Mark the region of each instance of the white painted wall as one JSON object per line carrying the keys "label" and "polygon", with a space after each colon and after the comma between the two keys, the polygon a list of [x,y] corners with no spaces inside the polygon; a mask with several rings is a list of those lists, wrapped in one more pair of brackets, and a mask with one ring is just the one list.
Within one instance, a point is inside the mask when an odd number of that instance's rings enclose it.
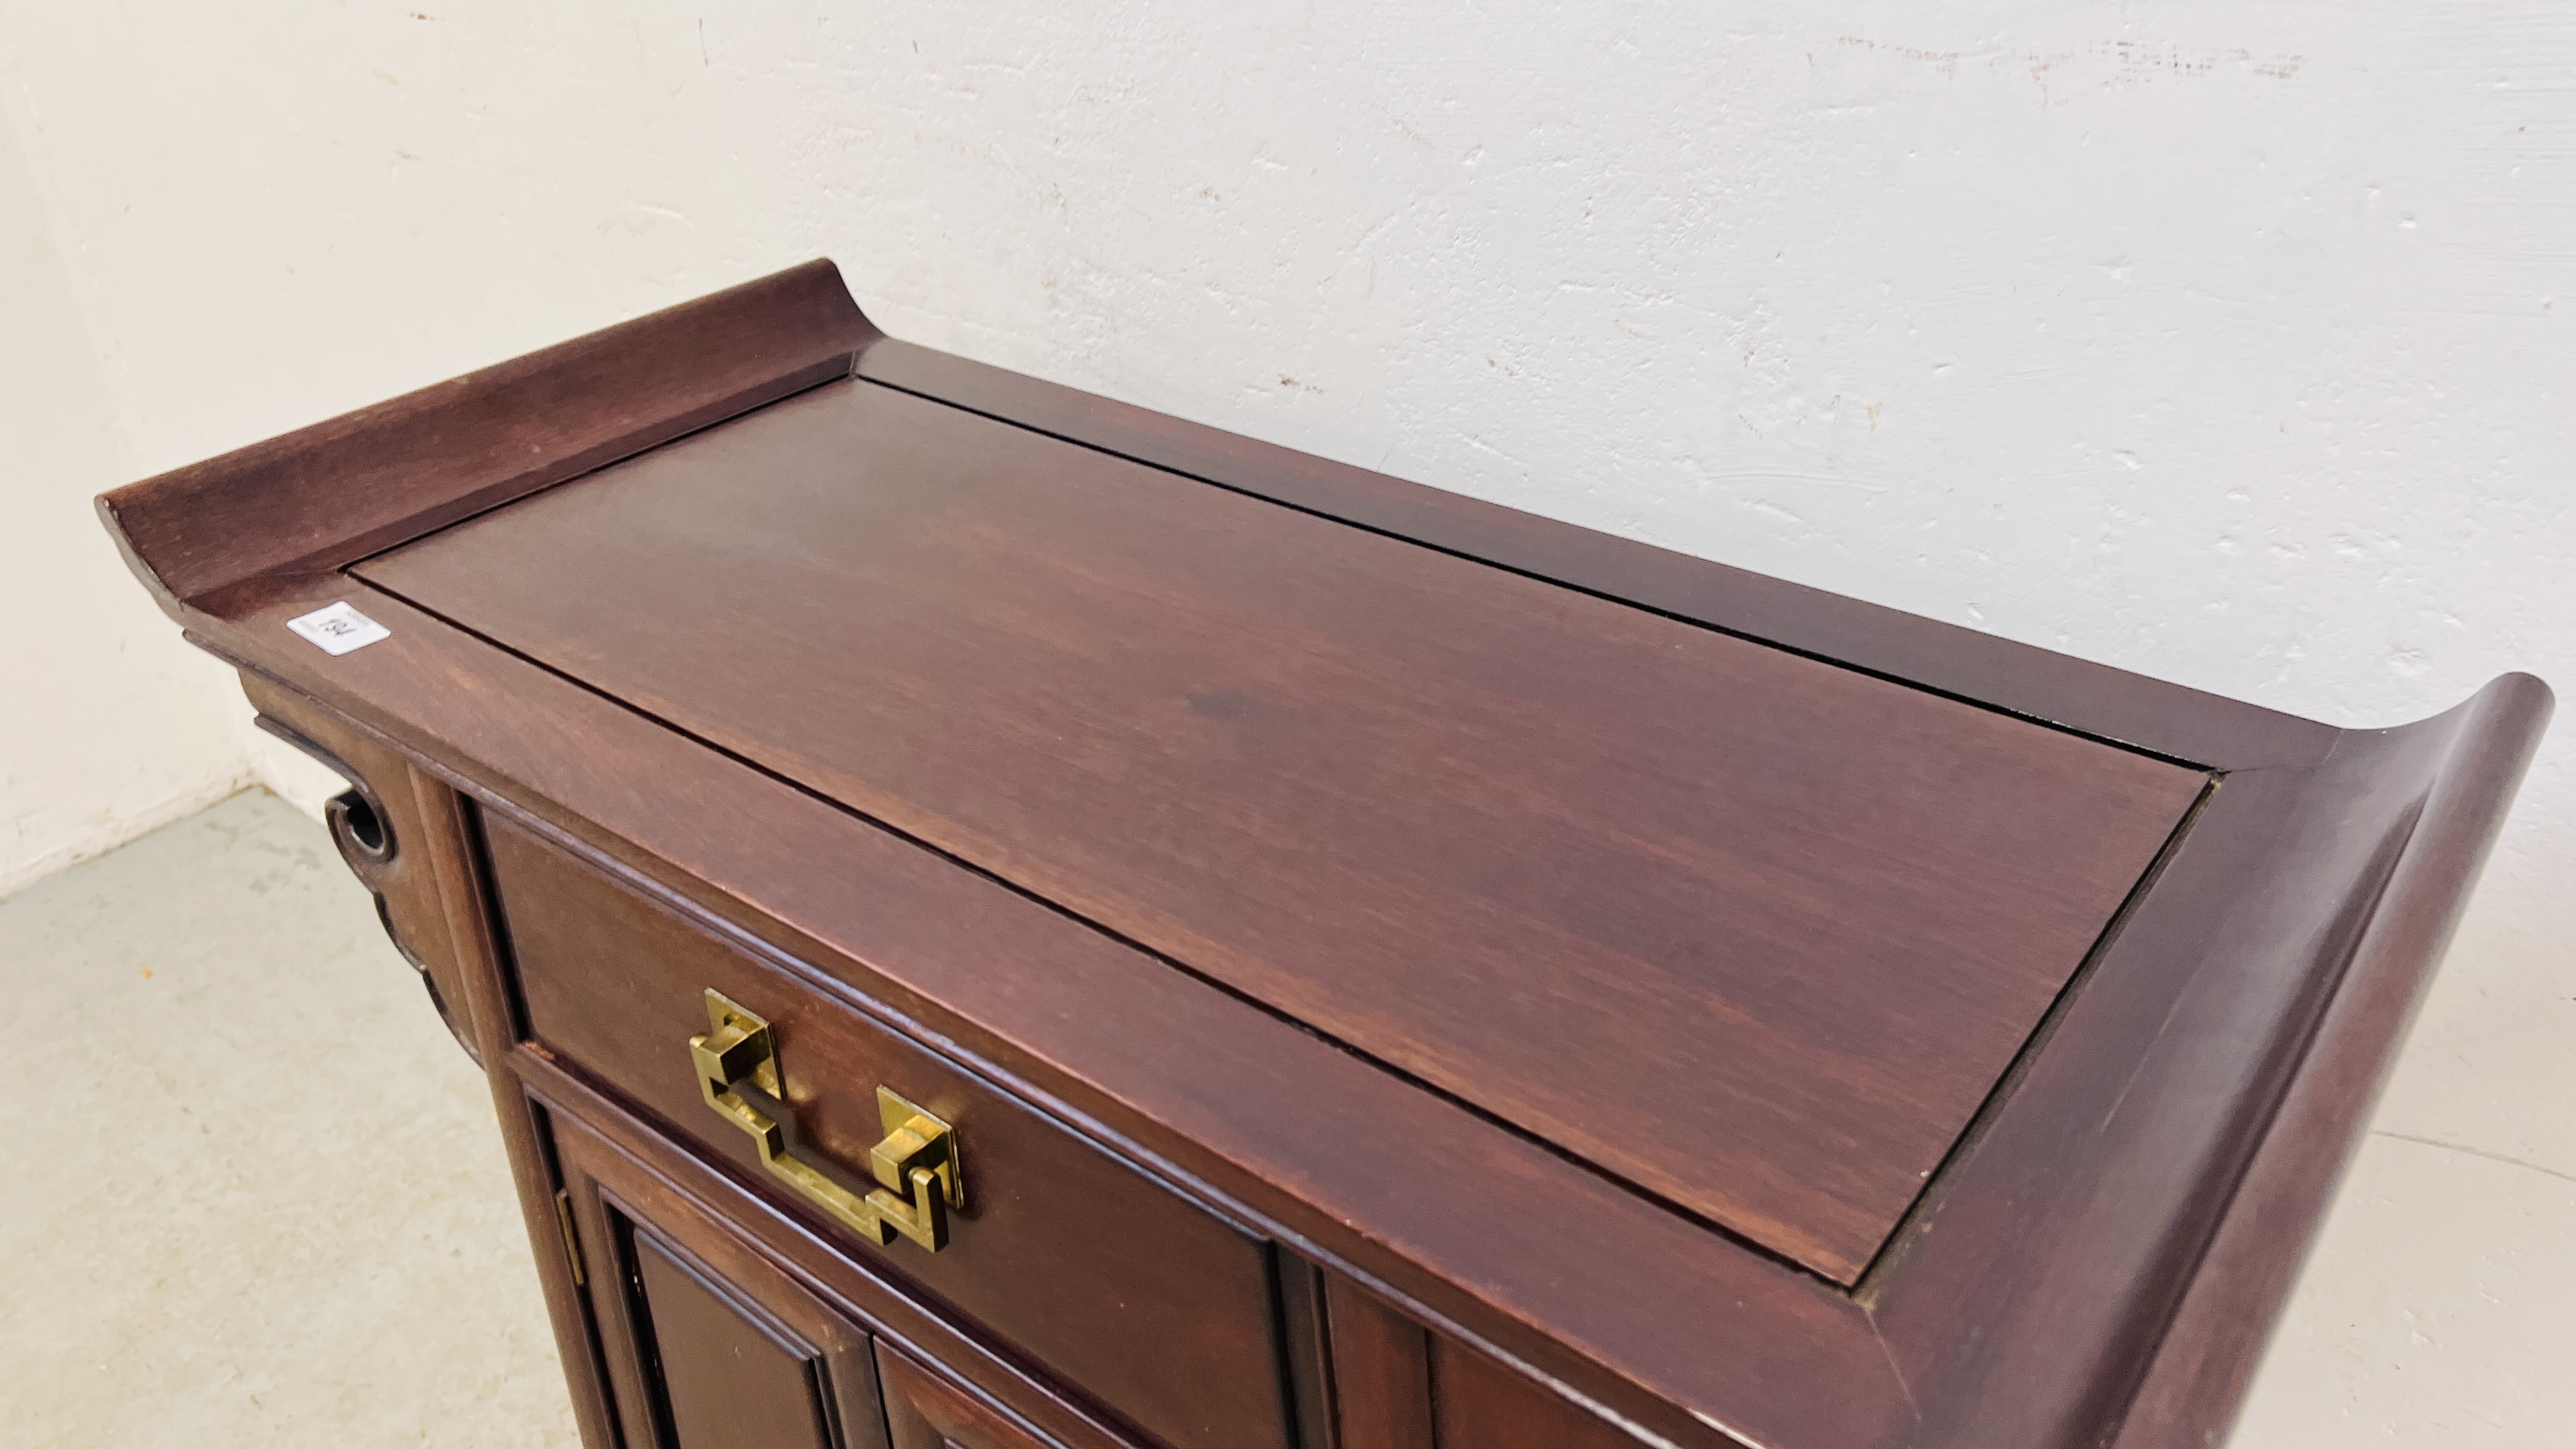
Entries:
{"label": "white painted wall", "polygon": [[[489,0],[64,7],[0,0],[0,93],[56,239],[70,295],[22,345],[100,417],[32,484],[12,443],[9,517],[64,514],[111,474],[168,467],[818,253],[836,256],[872,315],[898,335],[1391,472],[2343,724],[2390,724],[2438,711],[2508,667],[2576,684],[2576,338],[2576,9],[2539,0],[2474,5],[2137,3],[1539,4],[520,4]],[[2575,1013],[2576,732],[2549,741],[2379,1126],[2446,1163],[2576,1175]],[[2246,1442],[2385,1431],[2450,1445],[2563,1444],[2570,1402],[2516,1365],[2564,1361],[2576,1340],[2477,1326],[2533,1277],[2510,1253],[2473,1257],[2454,1321],[2415,1289],[2308,1309],[2305,1377],[2269,1377]],[[52,568],[152,641],[132,592],[74,520]],[[157,644],[78,676],[91,719],[167,657]],[[2576,1245],[2576,1195],[2516,1218],[2563,1256]],[[204,780],[238,767],[208,747]]]}
{"label": "white painted wall", "polygon": [[34,879],[210,803],[248,782],[248,762],[226,719],[227,672],[186,646],[130,580],[90,510],[89,495],[128,478],[133,462],[30,175],[9,128],[0,122],[0,622],[0,787],[0,898]]}

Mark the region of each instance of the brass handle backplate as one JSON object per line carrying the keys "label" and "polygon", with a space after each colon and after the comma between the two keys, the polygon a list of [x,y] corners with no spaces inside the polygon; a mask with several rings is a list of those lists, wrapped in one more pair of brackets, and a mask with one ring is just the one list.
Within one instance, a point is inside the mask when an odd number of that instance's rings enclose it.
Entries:
{"label": "brass handle backplate", "polygon": [[[954,1129],[884,1087],[876,1088],[885,1137],[870,1150],[870,1170],[880,1186],[861,1195],[794,1154],[785,1122],[786,1092],[769,1023],[711,988],[704,993],[710,1032],[690,1038],[691,1053],[706,1103],[754,1137],[764,1167],[840,1223],[884,1246],[898,1234],[934,1253],[947,1244],[949,1210],[963,1207],[965,1191]],[[744,1095],[746,1086],[780,1105],[777,1117]]]}

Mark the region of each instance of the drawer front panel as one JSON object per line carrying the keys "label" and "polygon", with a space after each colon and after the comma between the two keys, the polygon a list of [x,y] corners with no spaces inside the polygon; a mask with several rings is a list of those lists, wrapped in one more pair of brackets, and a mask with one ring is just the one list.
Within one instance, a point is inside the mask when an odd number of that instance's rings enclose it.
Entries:
{"label": "drawer front panel", "polygon": [[[1176,1446],[1285,1446],[1290,1442],[1280,1377],[1268,1248],[910,1042],[778,970],[707,935],[642,896],[505,821],[486,816],[491,878],[515,968],[531,1040],[618,1090],[706,1155],[725,1160],[872,1263],[899,1273],[1158,1437]],[[859,1194],[872,1187],[869,1151],[888,1135],[878,1090],[885,1087],[954,1129],[963,1193],[936,1253],[901,1237],[883,1245],[832,1220],[765,1167],[756,1139],[703,1096],[690,1038],[707,1034],[710,989],[767,1021],[793,1155]]]}
{"label": "drawer front panel", "polygon": [[623,1411],[625,1449],[921,1449],[1144,1449],[1143,1445],[959,1337],[952,1327],[893,1297],[883,1280],[852,1264],[772,1257],[773,1244],[744,1233],[736,1190],[696,1180],[694,1167],[671,1161],[666,1144],[633,1123],[590,1120],[540,1098],[588,1276],[587,1290]]}

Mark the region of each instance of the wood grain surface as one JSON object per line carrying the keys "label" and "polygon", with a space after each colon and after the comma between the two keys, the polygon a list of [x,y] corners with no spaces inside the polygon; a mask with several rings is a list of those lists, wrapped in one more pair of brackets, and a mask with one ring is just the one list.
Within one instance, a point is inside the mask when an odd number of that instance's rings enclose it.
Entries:
{"label": "wood grain surface", "polygon": [[[1717,1406],[1768,1444],[1866,1444],[1907,1405],[1884,1348],[1849,1293],[1755,1253],[1319,1037],[769,775],[678,737],[638,714],[347,578],[311,582],[355,596],[393,637],[294,678],[326,699],[385,695],[411,749],[430,739],[485,821],[511,820],[795,982],[1006,1089],[1114,1157],[1213,1202],[1263,1235],[1370,1283],[1419,1319],[1586,1385],[1679,1445],[1719,1444],[1688,1406]],[[317,597],[310,592],[273,598],[224,637],[257,641]],[[848,1253],[846,1242],[782,1202],[768,1212],[814,1238],[806,1263]],[[523,1048],[507,1057],[523,1075],[546,1066],[545,1092],[573,1103],[562,1073]],[[577,1099],[585,1120],[618,1110],[595,1092]]]}
{"label": "wood grain surface", "polygon": [[635,1305],[650,1334],[660,1402],[673,1449],[837,1449],[834,1407],[827,1394],[823,1350],[741,1298],[733,1286],[700,1273],[650,1232],[637,1232],[632,1239]]}
{"label": "wood grain surface", "polygon": [[1127,1449],[1105,1437],[1061,1441],[1041,1435],[897,1350],[882,1344],[878,1350],[879,1371],[894,1449]]}
{"label": "wood grain surface", "polygon": [[1736,634],[2181,759],[2247,768],[2309,756],[2335,733],[2330,727],[2226,697],[1619,536],[1570,525],[1463,493],[1377,472],[895,339],[881,337],[857,354],[856,376],[1236,491]]}
{"label": "wood grain surface", "polygon": [[489,507],[849,372],[857,354],[880,335],[851,302],[832,263],[817,260],[112,491],[96,500],[103,521],[166,611],[280,574],[334,568]]}
{"label": "wood grain surface", "polygon": [[[1471,500],[881,338],[818,265],[665,313],[112,495],[101,509],[135,571],[195,641],[403,757],[466,990],[587,1442],[618,1443],[583,1293],[555,1251],[554,1147],[602,1133],[601,1180],[704,1245],[747,1234],[845,1313],[1062,1442],[1154,1437],[763,1190],[735,1161],[679,1150],[598,1081],[521,1039],[507,951],[489,911],[476,823],[505,817],[804,988],[1019,1101],[1101,1153],[1371,1294],[1385,1354],[1296,1389],[1376,1398],[1398,1443],[1429,1429],[1395,1410],[1431,1379],[1492,1379],[1502,1417],[1460,1400],[1442,1422],[1505,1443],[1557,1431],[1527,1396],[1658,1444],[1786,1449],[2204,1449],[2221,1437],[2324,1202],[2550,710],[2544,685],[2508,675],[2454,714],[2399,729],[2343,730]],[[2192,823],[1951,1147],[1890,1241],[1846,1287],[1637,1190],[1639,1163],[1589,1170],[1497,1102],[1558,1068],[1562,1033],[1501,1064],[1446,1040],[1395,1044],[1472,1067],[1494,1102],[1303,1026],[1294,991],[1338,981],[1353,1020],[1437,1023],[1454,999],[1388,1000],[1376,988],[1442,979],[1366,973],[1239,931],[1203,957],[1191,933],[1280,907],[1261,869],[1227,874],[1166,848],[1188,837],[1261,864],[1259,831],[1316,822],[1260,790],[1279,699],[1229,649],[1390,598],[1385,580],[1336,573],[1323,600],[1280,591],[1300,535],[1236,537],[1204,503],[1121,534],[1043,538],[1051,489],[1116,508],[1138,467],[1202,490],[1584,603],[1543,619],[1501,591],[1413,593],[1466,647],[1425,653],[1402,616],[1369,625],[1289,681],[1335,704],[1346,741],[1423,740],[1468,718],[1481,747],[1612,724],[1478,798],[1439,775],[1345,773],[1331,815],[1386,826],[1391,844],[1286,837],[1299,908],[1347,938],[1346,912],[1423,874],[1399,846],[1497,820],[1545,862],[1640,862],[1604,899],[1668,905],[1653,881],[1751,895],[1716,843],[1563,808],[1566,778],[1698,778],[1700,736],[1591,702],[1577,650],[1511,654],[1497,639],[1573,637],[1593,605],[1781,650],[1777,659],[1982,713],[1988,742],[2112,740],[2211,772]],[[706,714],[689,732],[338,569],[459,518],[816,383],[752,422],[873,386],[978,414],[1021,440],[998,445],[941,422],[924,475],[965,491],[893,513],[898,552],[940,520],[1034,500],[982,540],[938,538],[940,563],[979,566],[1002,604],[1080,604],[1062,614],[971,615],[972,644],[1069,653],[1030,695],[992,685],[937,696],[939,727],[1065,766],[1069,793],[986,779],[865,711],[911,701],[837,698],[823,726],[919,754],[863,814],[818,780],[873,770],[843,739],[740,728],[752,702],[668,678],[665,700]],[[1799,982],[1698,977],[1632,945],[1639,916],[1566,913],[1538,886],[1461,875],[1441,881],[1541,948],[1486,979],[1533,997],[1591,989],[1565,961],[1774,1008]],[[672,499],[665,557],[686,563],[738,528],[845,605],[873,584],[781,542],[877,556],[763,514]],[[1903,822],[1964,796],[1956,770],[1918,794],[1880,792],[1894,836],[1930,845],[1882,864],[2004,898],[1953,840]],[[1871,966],[1842,960],[1929,1027],[2011,1017],[2001,997]],[[791,513],[833,517],[861,462],[904,440],[843,431],[838,456],[782,468]],[[1833,1055],[1855,1028],[1830,1012],[1794,1022],[1819,1064],[1766,1086],[1799,1113],[1813,1084],[1871,1107]],[[681,621],[622,646],[734,686],[763,679]],[[284,621],[340,598],[392,627],[383,643],[325,658]],[[527,569],[619,574],[647,528],[626,517],[607,539],[569,530]],[[1246,785],[1252,808],[1209,835],[1166,780]],[[1810,1165],[1890,1150],[1865,1110],[1869,1141],[1737,1144]],[[1099,635],[1084,656],[1049,632],[1126,622],[1169,631],[1176,655]],[[1095,766],[1138,770],[1127,812],[1081,816]],[[744,622],[782,597],[759,578],[694,601]],[[870,643],[865,615],[788,620],[834,647]],[[1797,1206],[1828,1233],[1867,1220],[1865,1195]],[[946,640],[866,655],[889,685]],[[1563,674],[1556,692],[1495,687],[1534,661]],[[1828,800],[1866,794],[1827,768],[1793,778]],[[1394,866],[1347,892],[1316,861]],[[1090,897],[1050,901],[1039,883],[1098,870]],[[1803,870],[1796,819],[1766,834],[1778,862]],[[1670,1065],[1578,1065],[1633,1089]],[[1799,708],[1831,695],[1783,667],[1774,684]],[[1846,708],[1826,721],[1852,747],[1873,720]],[[1182,535],[1230,568],[1150,551]],[[1355,780],[1438,808],[1347,799]],[[1523,705],[1440,718],[1400,703]],[[2037,939],[2015,926],[1995,938],[2008,967]],[[1177,587],[1137,599],[1139,558]],[[2078,797],[2095,788],[2078,768],[2043,782]],[[1751,742],[1797,760],[1798,730]],[[673,363],[664,342],[693,334],[704,352]],[[848,661],[817,647],[807,660],[825,680]],[[749,488],[688,465],[719,496]],[[1887,1122],[1936,1118],[1909,1100]]]}
{"label": "wood grain surface", "polygon": [[1338,1449],[1437,1449],[1430,1366],[1431,1336],[1373,1294],[1340,1274],[1325,1275],[1334,1395],[1339,1421]]}
{"label": "wood grain surface", "polygon": [[[1180,1449],[1290,1449],[1285,1398],[1278,1384],[1270,1267],[1264,1245],[882,1028],[681,922],[519,829],[494,820],[485,832],[494,901],[510,938],[528,1038],[655,1115],[666,1132],[778,1195],[860,1256],[875,1259]],[[885,1135],[874,1089],[886,1085],[957,1129],[968,1187],[945,1250],[927,1254],[905,1239],[883,1245],[846,1232],[762,1170],[752,1138],[704,1104],[687,1042],[707,1029],[703,992],[712,987],[771,1022],[799,1153],[859,1192],[869,1188],[868,1151]]]}
{"label": "wood grain surface", "polygon": [[1020,885],[1842,1283],[1865,1267],[2200,790],[2198,772],[1214,488],[856,381],[827,387],[368,562],[362,577]]}
{"label": "wood grain surface", "polygon": [[[587,1244],[625,1243],[621,1262],[632,1264],[656,1244],[750,1313],[820,1351],[808,1360],[827,1389],[835,1449],[887,1449],[887,1422],[915,1423],[879,1382],[878,1350],[895,1350],[974,1385],[981,1412],[1046,1449],[1140,1449],[1155,1442],[1044,1385],[851,1260],[831,1254],[803,1255],[763,1231],[776,1225],[729,1184],[711,1181],[703,1167],[604,1103],[569,1112],[562,1092],[552,1092],[543,1109],[557,1130],[560,1158]],[[656,1432],[661,1419],[651,1400],[657,1324],[635,1319],[646,1300],[630,1285],[601,1292],[602,1324],[622,1399],[640,1406],[621,1420],[622,1437],[597,1441],[604,1449],[697,1449],[686,1440],[668,1447]],[[776,1421],[775,1408],[744,1405],[743,1419]],[[533,1066],[540,1079],[554,1075],[539,1060],[521,1052],[510,1065]]]}
{"label": "wood grain surface", "polygon": [[1455,1342],[1434,1337],[1430,1358],[1436,1440],[1440,1449],[1634,1449],[1635,1441],[1601,1418],[1530,1382],[1527,1378]]}

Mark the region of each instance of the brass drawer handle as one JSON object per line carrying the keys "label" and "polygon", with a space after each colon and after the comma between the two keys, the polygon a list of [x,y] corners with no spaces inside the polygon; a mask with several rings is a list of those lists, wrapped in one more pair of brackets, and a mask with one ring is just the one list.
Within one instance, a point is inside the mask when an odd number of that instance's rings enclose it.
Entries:
{"label": "brass drawer handle", "polygon": [[793,1154],[782,1122],[741,1094],[746,1084],[785,1107],[783,1080],[769,1023],[711,988],[704,993],[710,1032],[690,1038],[690,1048],[706,1103],[754,1137],[764,1167],[839,1222],[883,1246],[898,1233],[933,1253],[947,1244],[949,1209],[963,1207],[963,1184],[956,1135],[950,1126],[881,1086],[876,1090],[885,1137],[869,1151],[872,1174],[881,1186],[860,1196]]}

